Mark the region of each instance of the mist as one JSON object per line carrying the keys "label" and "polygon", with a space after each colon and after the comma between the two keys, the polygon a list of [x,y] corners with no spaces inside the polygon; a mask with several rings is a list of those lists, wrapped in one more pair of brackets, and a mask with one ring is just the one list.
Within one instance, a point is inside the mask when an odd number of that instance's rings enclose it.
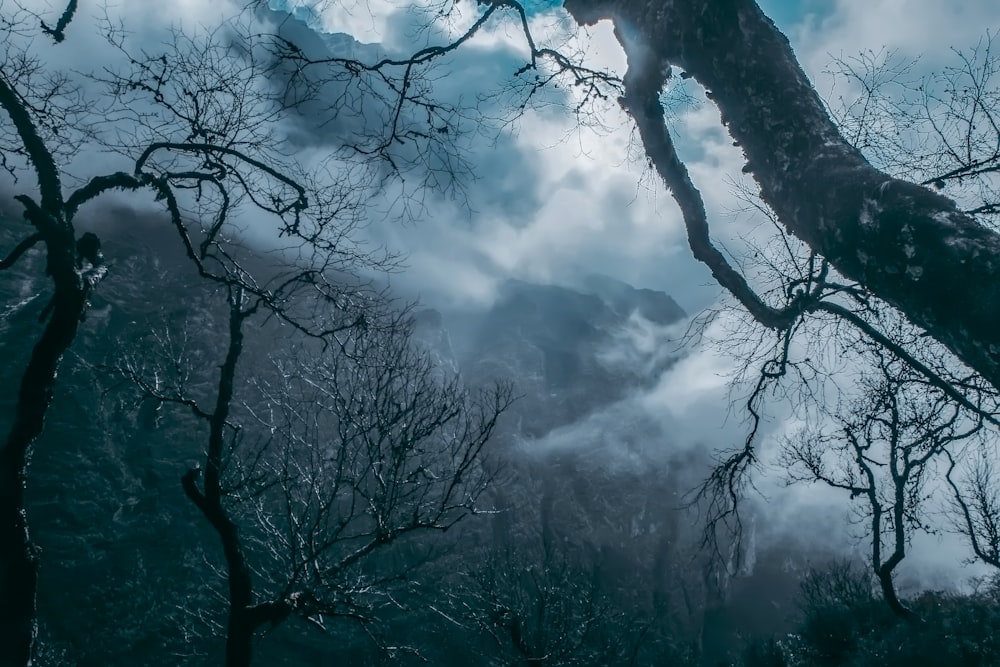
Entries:
{"label": "mist", "polygon": [[[392,147],[393,165],[358,159],[360,136],[393,122],[394,108],[379,102],[338,106],[353,90],[343,80],[323,80],[307,103],[293,106],[266,130],[289,151],[273,156],[317,177],[315,192],[343,192],[352,252],[396,257],[392,273],[361,267],[362,277],[415,314],[416,344],[473,390],[509,382],[517,399],[498,424],[490,455],[499,481],[478,516],[455,526],[438,562],[415,539],[370,568],[427,559],[433,572],[418,584],[443,596],[421,612],[439,635],[429,654],[486,656],[486,632],[462,647],[441,628],[474,626],[446,603],[467,592],[450,578],[495,556],[512,558],[499,570],[536,573],[558,561],[575,577],[612,591],[607,600],[642,611],[635,628],[665,623],[658,654],[673,636],[694,637],[703,664],[736,659],[745,639],[790,636],[796,626],[798,585],[810,570],[840,559],[863,563],[870,558],[870,535],[852,508],[853,495],[818,484],[791,484],[780,455],[786,439],[825,422],[790,388],[776,389],[748,405],[766,359],[747,353],[769,340],[692,256],[680,211],[646,159],[631,122],[616,99],[597,100],[580,112],[581,93],[572,87],[544,88],[523,107],[511,107],[526,48],[518,23],[508,16],[436,63],[424,81],[442,109],[475,109],[449,117],[455,135],[425,155],[408,143]],[[72,419],[99,413],[65,460],[43,453],[35,507],[58,528],[42,528],[46,549],[68,557],[40,598],[54,620],[44,631],[70,655],[92,631],[101,643],[78,664],[99,664],[119,641],[86,618],[87,604],[58,618],[58,586],[66,585],[90,603],[119,567],[129,570],[129,590],[160,590],[161,574],[176,566],[192,599],[216,590],[197,570],[211,549],[193,511],[173,513],[184,501],[176,480],[198,451],[183,420],[142,432],[123,407],[99,397],[76,398],[114,347],[129,339],[128,324],[143,330],[188,310],[218,328],[211,290],[195,286],[193,269],[169,269],[184,262],[157,201],[141,193],[113,193],[81,211],[78,228],[100,232],[113,270],[97,295],[59,398],[70,407],[43,445],[74,441]],[[105,8],[82,3],[64,45],[20,44],[47,69],[69,72],[85,99],[102,99],[101,72],[121,65],[122,51],[105,37],[110,28],[127,49],[154,54],[171,46],[177,32],[194,38],[217,34],[249,63],[243,36],[274,32],[314,58],[392,59],[453,38],[471,25],[483,8],[464,0],[442,21],[434,3],[343,3],[276,0],[252,12],[237,0],[213,2],[123,3]],[[789,36],[805,69],[831,103],[857,93],[828,72],[830,59],[885,48],[927,73],[950,61],[946,49],[924,50],[943,31],[957,46],[973,45],[1000,16],[990,0],[955,6],[934,0],[920,17],[891,1],[780,4],[760,2]],[[662,97],[677,147],[705,201],[714,241],[730,258],[765,256],[775,227],[754,201],[742,151],[727,134],[705,92],[677,73]],[[992,571],[969,561],[968,539],[956,533],[948,508],[933,506],[898,572],[901,592],[970,591]],[[557,44],[595,69],[623,76],[626,59],[607,20],[580,32],[559,5],[526,3],[531,30],[540,42]],[[107,147],[123,122],[160,113],[139,103],[78,132],[82,143],[62,169],[67,187],[78,187],[95,175],[132,170],[135,155]],[[742,489],[738,531],[705,530],[713,511],[698,493],[720,461],[742,449],[753,432],[752,482]],[[248,256],[266,256],[271,268],[295,261],[298,249],[269,218],[244,203],[237,206],[225,234]],[[0,334],[17,333],[17,357],[24,361],[41,280],[18,273],[0,284],[18,303],[0,313]],[[298,627],[280,632],[270,660],[316,660],[325,653]],[[819,388],[838,402],[858,397],[858,358],[824,359],[839,375]],[[195,622],[150,601],[148,645]],[[404,613],[421,605],[406,597],[385,602],[387,626],[408,637],[419,633]],[[332,633],[359,660],[373,659],[386,642],[339,629]],[[11,198],[35,185],[0,172],[5,224],[21,233]],[[168,550],[161,535],[126,536],[142,523],[133,508],[149,506],[162,534],[189,533]],[[157,299],[135,294],[145,267],[172,286]],[[67,513],[45,494],[63,499],[62,484],[90,499]],[[80,554],[73,554],[74,531],[59,532],[64,524],[95,533]],[[278,99],[278,75],[253,81],[263,99]],[[767,267],[750,261],[751,286],[769,290]],[[255,331],[279,341],[286,332],[271,320]],[[115,470],[87,459],[91,439]],[[44,18],[58,11],[40,0],[24,4]],[[75,566],[93,573],[94,582],[72,582]],[[432,123],[408,108],[399,123]],[[196,210],[201,192],[188,192],[181,204]],[[268,350],[261,344],[250,365],[266,363]],[[140,474],[139,448],[155,462]],[[117,517],[107,527],[91,528],[104,513]],[[110,440],[118,428],[133,452]],[[143,556],[151,543],[162,545],[164,554]],[[123,660],[145,655],[138,641]],[[118,610],[99,609],[94,619],[110,619]]]}

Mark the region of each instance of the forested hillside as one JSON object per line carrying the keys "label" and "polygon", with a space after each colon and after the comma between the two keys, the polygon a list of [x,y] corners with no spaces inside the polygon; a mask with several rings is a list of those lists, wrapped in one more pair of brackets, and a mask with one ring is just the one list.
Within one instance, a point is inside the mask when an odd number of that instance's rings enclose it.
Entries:
{"label": "forested hillside", "polygon": [[[443,376],[458,370],[470,384],[512,378],[518,399],[504,415],[488,454],[498,473],[480,503],[483,514],[467,517],[446,534],[415,539],[385,557],[406,576],[392,581],[366,621],[324,616],[269,632],[258,641],[260,664],[322,664],[333,654],[352,664],[518,664],[534,657],[546,664],[705,664],[742,659],[744,664],[840,664],[855,649],[861,664],[878,664],[893,637],[908,631],[885,613],[860,565],[823,565],[825,555],[790,546],[752,554],[753,565],[736,572],[698,548],[697,513],[684,509],[686,493],[711,462],[687,455],[655,419],[628,411],[626,398],[648,382],[639,347],[626,357],[629,327],[642,323],[667,329],[684,315],[667,295],[596,277],[580,289],[511,282],[492,308],[462,316],[463,340],[454,341],[440,312],[418,308],[414,344],[431,351]],[[184,494],[180,478],[201,455],[203,435],[188,414],[144,399],[111,370],[126,353],[152,354],[152,331],[186,335],[188,351],[207,374],[218,365],[219,297],[201,286],[171,246],[169,236],[151,220],[114,233],[112,276],[94,300],[80,342],[64,366],[52,422],[37,447],[28,499],[46,577],[38,592],[44,665],[202,664],[219,660],[226,583],[219,570],[216,538]],[[947,646],[926,640],[918,650],[901,643],[899,665],[931,649],[947,655],[992,655],[988,637],[995,612],[986,591],[975,597],[922,597],[914,604],[929,607]],[[17,341],[19,330],[32,328],[44,303],[34,295],[31,257],[24,272],[4,274],[4,293],[24,295],[3,315],[4,334]],[[246,376],[280,353],[281,327],[265,325],[262,340],[251,348]],[[153,275],[165,293],[184,294],[182,307],[143,299],[137,287]],[[668,369],[677,357],[656,355],[659,369]],[[977,627],[962,620],[969,614],[982,621]]]}
{"label": "forested hillside", "polygon": [[104,5],[78,1],[0,0],[0,524],[0,667],[43,665],[651,665],[761,667],[820,665],[1000,665],[1000,429],[1000,85],[996,2],[927,0],[925,11],[901,11],[898,3],[654,0],[355,2],[266,0]]}

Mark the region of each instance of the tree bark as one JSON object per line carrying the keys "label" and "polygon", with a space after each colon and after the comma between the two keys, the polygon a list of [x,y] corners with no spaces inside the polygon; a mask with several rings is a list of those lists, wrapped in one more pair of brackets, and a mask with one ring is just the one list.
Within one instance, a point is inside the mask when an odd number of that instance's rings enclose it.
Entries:
{"label": "tree bark", "polygon": [[37,549],[31,540],[24,505],[26,474],[31,448],[42,430],[46,412],[51,402],[59,363],[75,337],[81,319],[87,306],[87,291],[104,275],[101,267],[85,280],[77,263],[75,231],[65,213],[61,182],[53,157],[38,134],[29,110],[4,77],[0,76],[0,105],[10,118],[37,176],[40,204],[24,194],[15,197],[25,208],[25,216],[37,232],[16,248],[4,261],[4,267],[12,265],[27,248],[42,240],[46,246],[46,272],[52,279],[55,294],[41,315],[50,319],[35,346],[21,380],[13,423],[0,453],[0,665],[31,666],[38,625],[35,616],[38,560]]}
{"label": "tree bark", "polygon": [[235,388],[235,377],[244,342],[243,323],[250,313],[241,310],[241,296],[230,293],[229,337],[226,358],[221,366],[214,412],[209,417],[209,433],[203,489],[197,487],[197,470],[190,470],[181,481],[186,495],[197,506],[219,536],[227,567],[229,598],[225,663],[227,667],[249,667],[252,661],[254,632],[268,619],[262,614],[253,612],[253,585],[251,572],[244,553],[239,528],[229,516],[225,508],[222,484],[226,430]]}
{"label": "tree bark", "polygon": [[914,613],[902,603],[897,594],[892,576],[892,568],[879,568],[877,573],[880,586],[884,598],[891,611],[899,618],[906,620],[914,620]]}
{"label": "tree bark", "polygon": [[[636,91],[629,87],[662,85],[669,66],[678,66],[707,89],[731,135],[745,151],[748,170],[760,185],[762,196],[789,231],[831,262],[841,274],[862,284],[936,338],[995,387],[1000,389],[1000,327],[996,326],[1000,305],[1000,236],[958,210],[954,202],[923,187],[891,177],[871,166],[840,134],[819,97],[799,65],[786,38],[751,0],[565,0],[565,7],[581,25],[610,18],[630,61],[625,93],[649,99],[660,90]],[[724,284],[741,302],[752,304],[751,296]],[[656,164],[656,152],[646,145],[649,158]],[[645,75],[641,68],[651,68],[655,75]],[[769,327],[782,325],[759,318]],[[656,122],[663,123],[662,108]]]}
{"label": "tree bark", "polygon": [[80,320],[86,307],[86,291],[78,281],[67,278],[58,282],[51,308],[51,315],[42,335],[35,346],[21,382],[13,423],[0,454],[0,648],[0,665],[31,665],[37,626],[35,617],[38,559],[37,548],[32,542],[27,523],[24,502],[27,463],[32,445],[42,431],[45,414],[51,402],[59,363],[75,337]]}

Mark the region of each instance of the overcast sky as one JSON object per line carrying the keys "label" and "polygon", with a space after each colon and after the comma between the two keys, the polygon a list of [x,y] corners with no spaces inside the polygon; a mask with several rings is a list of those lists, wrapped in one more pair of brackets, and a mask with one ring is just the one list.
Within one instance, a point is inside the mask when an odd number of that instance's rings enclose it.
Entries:
{"label": "overcast sky", "polygon": [[[486,135],[476,146],[479,181],[469,184],[469,205],[446,201],[432,202],[427,218],[407,227],[379,225],[379,240],[404,250],[410,258],[405,285],[429,302],[444,305],[489,301],[498,282],[510,278],[573,284],[580,275],[598,270],[639,286],[668,290],[688,312],[695,312],[715,302],[718,292],[707,271],[690,258],[678,213],[671,199],[645,169],[639,149],[631,143],[631,125],[616,108],[603,115],[604,132],[579,131],[571,114],[529,114],[496,144]],[[900,58],[921,58],[920,67],[929,70],[952,61],[951,47],[966,48],[975,44],[991,26],[1000,28],[1000,6],[991,0],[926,0],[918,6],[902,0],[770,0],[760,3],[789,37],[800,59],[822,93],[831,97],[850,92],[834,87],[825,71],[833,57],[849,57],[863,50],[894,49]],[[733,182],[741,179],[742,154],[730,145],[711,104],[683,110],[673,124],[697,186],[703,191],[710,210],[713,236],[738,252],[740,236],[751,235],[757,221],[736,212],[743,206],[733,198]],[[464,70],[449,72],[449,83],[458,88],[479,86],[491,52],[502,63],[521,42],[516,32],[508,29],[473,44]],[[325,27],[352,26],[361,39],[377,39],[380,30],[399,35],[391,9],[371,15],[359,8],[335,2],[324,23]],[[624,58],[606,23],[589,30],[586,45],[590,63],[623,73]],[[548,3],[535,2],[535,29],[541,34],[559,35],[565,16]]]}
{"label": "overcast sky", "polygon": [[[465,183],[467,199],[455,200],[427,192],[421,217],[405,222],[378,220],[367,231],[373,241],[406,254],[408,270],[394,279],[398,290],[440,307],[488,306],[499,284],[510,278],[572,285],[591,272],[603,273],[641,287],[663,289],[693,315],[721,298],[707,271],[691,258],[676,206],[645,166],[640,147],[633,143],[630,123],[613,104],[603,111],[601,130],[579,129],[572,115],[550,107],[528,113],[506,133],[482,132],[465,140],[478,177]],[[835,84],[825,70],[833,57],[850,57],[864,50],[894,49],[903,60],[920,58],[918,70],[928,72],[954,62],[951,48],[970,48],[990,30],[1000,31],[1000,3],[992,0],[763,0],[759,3],[789,37],[802,64],[822,94],[832,101],[851,90]],[[738,415],[724,422],[728,404],[726,371],[733,363],[705,349],[695,349],[650,391],[615,409],[635,409],[659,417],[674,443],[711,447],[732,446],[741,440],[744,427]],[[706,198],[714,238],[738,254],[742,237],[754,237],[760,221],[742,213],[733,192],[741,178],[742,156],[725,134],[715,109],[695,90],[690,91],[702,102],[676,109],[672,127],[695,182]],[[437,93],[452,100],[510,74],[524,45],[517,32],[508,26],[490,30],[463,50],[437,84]],[[364,0],[356,3],[332,2],[314,15],[314,26],[333,32],[347,32],[360,42],[385,42],[386,48],[405,50],[414,19],[407,4]],[[108,11],[121,17],[129,30],[153,42],[168,26],[215,23],[235,1],[173,0],[121,0],[108,5]],[[577,35],[559,7],[540,0],[531,4],[535,34],[557,40],[557,46],[585,48],[590,65],[623,74],[624,57],[606,23]],[[96,1],[81,0],[78,18],[57,57],[63,64],[94,63],[107,51],[91,26],[99,10]],[[949,541],[933,551],[937,563],[956,563],[956,545]],[[611,428],[621,420],[596,417],[587,424],[590,439],[600,437],[599,428]],[[772,434],[789,426],[776,406],[765,431]],[[457,4],[464,12],[451,28],[460,29],[474,16],[474,4],[464,1]],[[801,522],[791,509],[802,504],[785,503],[772,521]],[[795,490],[803,504],[821,505],[825,495]],[[49,13],[64,2],[38,0],[32,4]],[[321,153],[326,138],[317,129],[310,148]]]}
{"label": "overcast sky", "polygon": [[[410,269],[398,282],[434,305],[489,304],[497,284],[508,278],[572,284],[589,272],[602,272],[638,286],[665,290],[691,314],[716,304],[721,296],[706,270],[691,258],[678,213],[668,194],[644,167],[641,152],[631,141],[631,124],[614,108],[604,118],[603,131],[578,130],[570,114],[528,114],[504,140],[476,145],[480,180],[470,185],[469,207],[446,201],[431,202],[428,217],[411,225],[379,225],[379,240],[407,252]],[[929,73],[955,62],[952,48],[967,49],[1000,27],[1000,5],[993,0],[925,0],[918,5],[904,0],[765,0],[760,4],[789,37],[804,68],[830,103],[855,93],[827,72],[833,58],[850,58],[863,51],[892,50],[900,60],[919,60],[914,73]],[[556,435],[553,442],[614,442],[625,414],[652,415],[661,422],[666,446],[733,447],[741,442],[746,426],[739,409],[730,414],[729,375],[733,362],[706,348],[696,348],[649,392],[634,396],[609,410]],[[672,126],[695,182],[706,198],[714,238],[738,254],[743,238],[757,235],[760,221],[744,213],[734,193],[744,162],[721,126],[715,108],[704,103],[678,110]],[[809,538],[844,546],[844,534],[826,524],[827,517],[846,506],[843,496],[813,487],[782,488],[781,475],[773,471],[771,479],[760,486],[771,500],[762,541],[815,525],[820,529]],[[902,574],[934,586],[970,575],[954,569],[964,554],[960,540],[947,536],[925,539],[907,560]],[[491,53],[503,63],[517,43],[516,31],[486,39],[468,73],[453,72],[449,82],[458,88],[482,82],[481,69]],[[590,63],[623,73],[624,57],[606,24],[589,29],[584,39]],[[794,426],[784,406],[773,405],[763,429],[764,442]],[[560,10],[537,2],[535,24],[540,33],[560,34]],[[362,28],[368,36],[378,32],[377,21]]]}

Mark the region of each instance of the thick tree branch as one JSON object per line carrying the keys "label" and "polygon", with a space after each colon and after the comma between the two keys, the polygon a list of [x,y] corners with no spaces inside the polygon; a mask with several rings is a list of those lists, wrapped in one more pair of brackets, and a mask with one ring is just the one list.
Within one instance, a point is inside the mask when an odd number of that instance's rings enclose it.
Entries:
{"label": "thick tree branch", "polygon": [[[661,70],[671,65],[682,68],[708,90],[730,133],[747,155],[747,168],[760,185],[762,196],[788,230],[826,258],[843,275],[858,282],[905,314],[913,323],[929,332],[995,387],[1000,388],[1000,328],[995,325],[1000,306],[1000,236],[957,209],[954,202],[921,186],[892,178],[871,166],[840,134],[798,63],[785,37],[751,0],[567,0],[565,6],[582,25],[610,18],[631,62]],[[649,74],[636,73],[626,85],[648,86]],[[654,143],[645,147],[653,160],[662,147]],[[767,310],[751,310],[767,324]],[[626,107],[638,107],[639,101],[632,103],[626,90]],[[636,108],[637,117],[652,112]]]}
{"label": "thick tree branch", "polygon": [[89,182],[72,193],[66,201],[65,208],[67,219],[72,220],[81,206],[109,191],[116,190],[137,190],[150,184],[152,179],[145,174],[134,176],[121,171],[116,173],[94,177]]}
{"label": "thick tree branch", "polygon": [[40,233],[35,233],[30,235],[17,244],[13,250],[4,258],[0,262],[0,270],[8,269],[13,266],[22,255],[41,241],[43,237]]}
{"label": "thick tree branch", "polygon": [[50,28],[43,20],[41,23],[42,31],[51,36],[56,43],[64,42],[65,36],[64,31],[72,20],[77,8],[78,0],[69,0],[66,8],[59,18],[57,23],[54,28]]}
{"label": "thick tree branch", "polygon": [[0,72],[0,104],[11,118],[28,158],[36,172],[41,200],[41,207],[51,215],[62,215],[63,203],[59,172],[52,155],[42,140],[22,99],[8,83],[4,76]]}

